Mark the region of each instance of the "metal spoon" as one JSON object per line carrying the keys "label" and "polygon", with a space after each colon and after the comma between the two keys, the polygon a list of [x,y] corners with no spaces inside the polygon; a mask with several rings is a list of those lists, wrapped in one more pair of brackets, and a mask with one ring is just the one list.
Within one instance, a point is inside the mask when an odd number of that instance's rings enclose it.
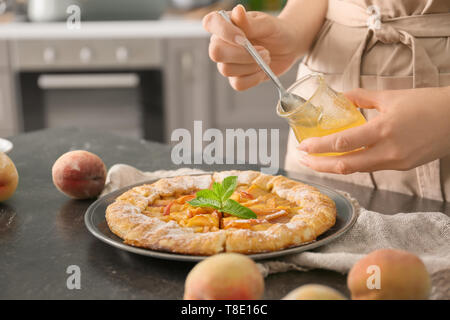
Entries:
{"label": "metal spoon", "polygon": [[[283,86],[278,78],[271,69],[264,61],[257,51],[247,38],[245,38],[241,44],[250,54],[261,68],[273,82],[274,82],[278,89],[280,98],[280,104],[284,112],[289,112],[306,103],[306,100],[299,96],[288,92]],[[228,22],[234,25],[227,13],[223,9],[217,12]]]}

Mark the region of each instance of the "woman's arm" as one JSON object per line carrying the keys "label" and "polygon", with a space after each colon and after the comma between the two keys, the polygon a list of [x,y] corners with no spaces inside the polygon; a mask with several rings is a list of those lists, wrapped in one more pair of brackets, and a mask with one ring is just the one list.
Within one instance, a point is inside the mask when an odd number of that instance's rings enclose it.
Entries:
{"label": "woman's arm", "polygon": [[364,147],[364,149],[339,156],[327,157],[328,156],[299,155],[299,161],[305,165],[317,171],[344,174],[356,172],[370,172],[380,170],[408,170],[442,157],[450,153],[450,86],[441,88],[426,88],[405,90],[373,91],[359,89],[346,93],[347,97],[360,107],[365,108],[374,108],[381,112],[378,116],[363,125],[324,137],[304,139],[298,148],[301,152],[313,153],[344,152]]}
{"label": "woman's arm", "polygon": [[320,30],[324,22],[328,6],[328,0],[317,0],[313,1],[307,0],[289,0],[285,7],[278,17],[281,20],[285,22],[288,26],[293,31],[297,41],[297,52],[300,57],[307,53],[311,47],[316,36]]}
{"label": "woman's arm", "polygon": [[220,73],[229,78],[230,84],[237,90],[244,90],[254,86],[267,79],[264,73],[254,61],[248,53],[235,39],[240,36],[246,36],[255,46],[265,61],[269,63],[274,72],[279,75],[287,71],[295,61],[306,53],[312,44],[316,35],[322,26],[327,10],[327,0],[290,0],[278,18],[262,12],[246,12],[242,5],[236,6],[231,12],[231,18],[236,27],[226,21],[216,12],[208,14],[203,20],[203,27],[212,34],[209,49],[209,54],[212,60],[216,62]]}

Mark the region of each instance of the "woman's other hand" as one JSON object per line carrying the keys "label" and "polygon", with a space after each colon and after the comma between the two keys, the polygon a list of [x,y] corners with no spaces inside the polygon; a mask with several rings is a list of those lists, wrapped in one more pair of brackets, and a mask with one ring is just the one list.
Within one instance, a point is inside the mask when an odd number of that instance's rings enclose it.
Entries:
{"label": "woman's other hand", "polygon": [[[326,0],[313,1],[295,0],[289,2],[278,18],[262,12],[246,12],[245,8],[241,5],[236,6],[230,13],[230,17],[235,26],[228,22],[215,11],[203,17],[203,27],[212,34],[209,47],[210,58],[216,63],[220,73],[229,78],[230,85],[236,90],[245,90],[257,85],[268,78],[241,44],[242,37],[247,37],[276,74],[280,75],[289,69],[297,59],[306,52],[323,22],[326,10]],[[307,28],[303,28],[299,21],[308,24]],[[303,14],[307,17],[302,19]]]}
{"label": "woman's other hand", "polygon": [[[323,137],[306,139],[297,147],[301,151],[309,154],[300,156],[300,162],[316,171],[343,174],[348,174],[356,172],[371,172],[381,170],[408,170],[442,157],[450,153],[450,87],[434,88],[382,91],[371,91],[359,89],[344,94],[358,106],[362,108],[374,108],[379,111],[379,115],[363,125]],[[363,149],[338,156],[316,156],[310,154],[318,153],[343,152],[355,150],[363,147]]]}

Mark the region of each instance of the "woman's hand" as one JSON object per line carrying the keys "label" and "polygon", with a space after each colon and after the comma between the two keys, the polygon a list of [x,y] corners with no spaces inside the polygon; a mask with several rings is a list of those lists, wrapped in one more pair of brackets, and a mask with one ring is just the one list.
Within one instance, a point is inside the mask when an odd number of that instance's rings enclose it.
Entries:
{"label": "woman's hand", "polygon": [[[247,37],[252,43],[265,61],[278,76],[288,70],[297,59],[306,52],[323,22],[326,10],[326,0],[314,1],[294,0],[289,2],[278,18],[262,12],[246,12],[242,5],[236,6],[231,12],[230,18],[236,26],[228,22],[215,11],[204,17],[203,22],[204,28],[212,34],[209,49],[210,58],[217,63],[218,71],[229,79],[231,86],[236,90],[245,90],[264,81],[267,77],[246,50],[239,44],[242,37]],[[301,28],[299,21],[309,24]],[[302,19],[303,15],[307,16]]]}
{"label": "woman's hand", "polygon": [[[431,88],[404,90],[378,91],[371,91],[359,89],[344,94],[358,106],[362,108],[374,108],[379,111],[379,115],[363,125],[323,137],[304,139],[297,149],[310,154],[300,156],[300,162],[316,171],[343,174],[349,174],[355,172],[370,172],[380,170],[408,170],[442,157],[450,153],[450,87],[444,88]],[[363,147],[363,149],[339,156],[314,156],[310,153],[347,152]]]}

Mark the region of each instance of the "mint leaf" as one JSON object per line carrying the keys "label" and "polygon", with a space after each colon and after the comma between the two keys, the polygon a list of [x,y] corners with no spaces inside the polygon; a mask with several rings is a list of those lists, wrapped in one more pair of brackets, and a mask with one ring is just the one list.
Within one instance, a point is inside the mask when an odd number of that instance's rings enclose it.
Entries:
{"label": "mint leaf", "polygon": [[222,203],[226,201],[232,195],[235,190],[237,186],[237,176],[229,176],[222,181],[222,188],[223,192],[221,196],[221,199]]}
{"label": "mint leaf", "polygon": [[214,182],[212,186],[212,190],[206,189],[201,190],[196,193],[196,198],[187,202],[194,207],[208,207],[245,219],[256,219],[257,215],[250,209],[240,204],[235,200],[229,199],[237,187],[237,176],[229,176],[222,181],[222,184]]}
{"label": "mint leaf", "polygon": [[222,185],[220,183],[214,182],[212,188],[214,192],[221,200],[222,197],[223,192],[224,194],[222,187]]}
{"label": "mint leaf", "polygon": [[228,199],[224,204],[221,210],[223,212],[227,212],[225,213],[231,214],[240,218],[247,219],[256,219],[257,215],[250,209],[244,206],[240,205],[237,201],[230,199]]}
{"label": "mint leaf", "polygon": [[199,198],[206,198],[215,200],[221,202],[221,198],[219,194],[218,196],[214,191],[208,189],[204,189],[202,190],[201,190],[196,193],[196,197]]}
{"label": "mint leaf", "polygon": [[221,210],[222,204],[221,206],[221,202],[213,199],[206,198],[200,197],[198,197],[190,201],[188,201],[189,204],[195,207],[210,207],[219,210]]}

